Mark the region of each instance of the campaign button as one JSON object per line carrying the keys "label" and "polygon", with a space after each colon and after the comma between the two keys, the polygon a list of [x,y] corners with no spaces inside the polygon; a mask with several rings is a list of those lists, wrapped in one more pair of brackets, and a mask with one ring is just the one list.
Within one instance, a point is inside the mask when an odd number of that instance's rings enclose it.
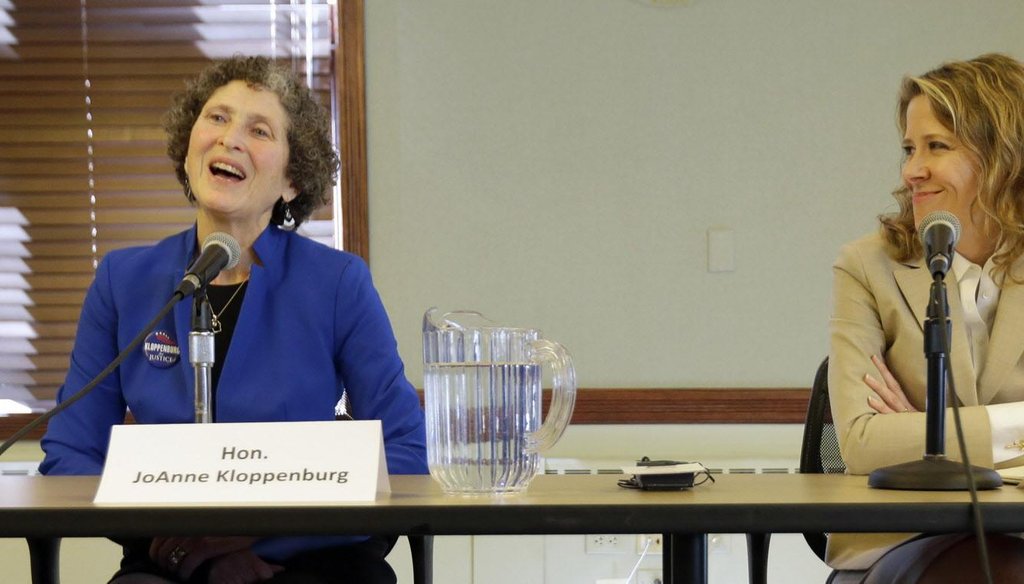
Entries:
{"label": "campaign button", "polygon": [[143,344],[143,350],[146,357],[150,364],[159,368],[167,368],[172,366],[177,363],[180,358],[180,349],[174,339],[168,332],[161,330],[157,330],[149,334]]}

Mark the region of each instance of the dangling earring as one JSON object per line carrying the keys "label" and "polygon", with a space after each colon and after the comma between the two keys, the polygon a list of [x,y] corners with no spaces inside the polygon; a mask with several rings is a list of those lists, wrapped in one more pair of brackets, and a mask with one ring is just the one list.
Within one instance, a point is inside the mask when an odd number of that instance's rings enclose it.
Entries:
{"label": "dangling earring", "polygon": [[195,197],[192,191],[188,177],[186,175],[184,180],[185,192],[186,197],[189,202],[195,202]]}
{"label": "dangling earring", "polygon": [[284,211],[284,216],[280,228],[285,231],[291,231],[295,230],[296,226],[296,222],[291,212],[289,203],[284,201],[283,205]]}

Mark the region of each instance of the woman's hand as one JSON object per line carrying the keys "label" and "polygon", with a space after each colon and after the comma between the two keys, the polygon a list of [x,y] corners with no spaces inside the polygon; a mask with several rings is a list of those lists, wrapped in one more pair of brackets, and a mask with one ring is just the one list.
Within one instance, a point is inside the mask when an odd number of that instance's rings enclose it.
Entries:
{"label": "woman's hand", "polygon": [[911,412],[917,412],[916,408],[911,404],[905,395],[899,383],[884,363],[881,358],[873,355],[871,359],[883,380],[879,381],[869,374],[865,374],[864,381],[875,394],[868,397],[868,405],[877,412],[883,414]]}
{"label": "woman's hand", "polygon": [[241,550],[218,557],[212,561],[207,584],[251,584],[271,579],[275,574],[285,569],[281,566],[268,563],[254,553],[249,548]]}
{"label": "woman's hand", "polygon": [[164,570],[179,577],[183,580],[187,580],[200,565],[208,560],[243,550],[247,550],[257,538],[253,537],[155,537],[152,541],[149,553],[152,560]]}

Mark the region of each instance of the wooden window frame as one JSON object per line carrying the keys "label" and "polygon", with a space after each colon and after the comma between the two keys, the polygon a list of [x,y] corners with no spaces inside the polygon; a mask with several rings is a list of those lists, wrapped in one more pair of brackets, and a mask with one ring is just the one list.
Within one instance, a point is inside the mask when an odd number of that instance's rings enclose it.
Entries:
{"label": "wooden window frame", "polygon": [[336,72],[339,91],[339,141],[341,164],[340,178],[342,203],[343,245],[345,250],[360,256],[369,263],[368,172],[366,153],[366,122],[364,56],[364,0],[338,0],[339,35],[336,59]]}

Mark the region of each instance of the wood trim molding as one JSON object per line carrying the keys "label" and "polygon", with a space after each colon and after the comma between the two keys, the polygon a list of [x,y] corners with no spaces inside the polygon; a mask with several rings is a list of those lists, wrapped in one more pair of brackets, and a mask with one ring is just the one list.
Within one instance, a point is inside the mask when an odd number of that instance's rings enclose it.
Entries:
{"label": "wood trim molding", "polygon": [[[676,388],[636,389],[584,388],[579,390],[571,423],[576,424],[691,424],[714,423],[738,424],[745,423],[803,423],[810,389],[792,388],[762,388],[744,389],[722,388]],[[34,414],[0,415],[0,439],[5,439],[35,418]],[[30,440],[38,440],[43,434],[45,425],[25,437]]]}
{"label": "wood trim molding", "polygon": [[338,85],[339,131],[339,143],[341,163],[340,177],[342,204],[343,242],[345,250],[358,255],[369,263],[368,181],[364,57],[364,19],[363,0],[339,0],[338,5],[339,35],[336,58],[336,81]]}
{"label": "wood trim molding", "polygon": [[714,423],[804,423],[810,389],[788,388],[713,388],[613,389],[607,388],[579,389],[571,424],[691,424]]}

